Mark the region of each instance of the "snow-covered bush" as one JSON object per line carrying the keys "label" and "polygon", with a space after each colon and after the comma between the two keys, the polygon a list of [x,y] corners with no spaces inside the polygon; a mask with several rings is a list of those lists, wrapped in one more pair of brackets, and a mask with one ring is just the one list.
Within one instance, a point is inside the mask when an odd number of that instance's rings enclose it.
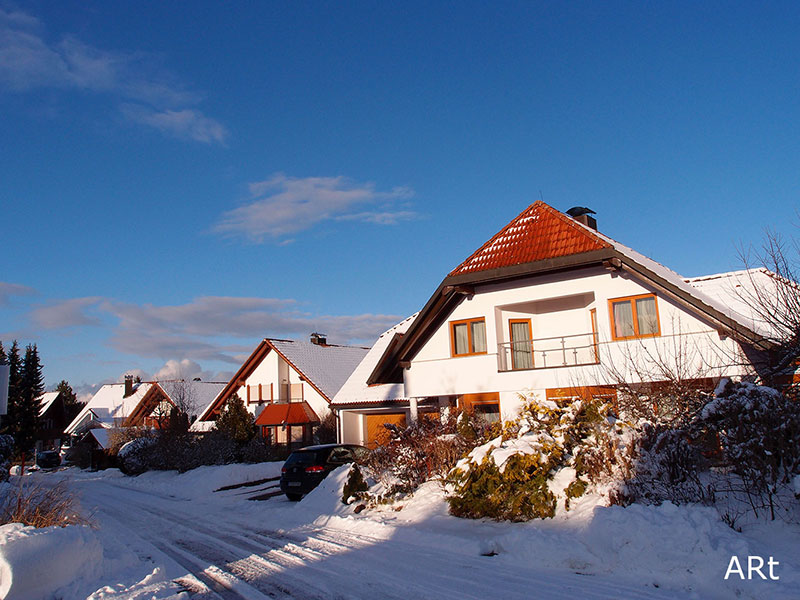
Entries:
{"label": "snow-covered bush", "polygon": [[635,502],[646,504],[660,504],[665,501],[677,504],[713,502],[714,496],[712,487],[701,478],[702,456],[698,444],[690,442],[690,433],[683,429],[645,422],[639,425],[636,431],[634,442],[631,447],[634,458],[629,473],[615,498],[615,503],[624,504]]}
{"label": "snow-covered bush", "polygon": [[800,474],[800,403],[775,389],[746,382],[728,383],[719,388],[716,397],[703,408],[695,424],[696,428],[706,430],[716,435],[719,441],[722,465],[739,478],[745,494],[754,512],[768,510],[771,520],[776,517],[776,502],[783,496],[791,497],[793,479]]}
{"label": "snow-covered bush", "polygon": [[448,477],[450,491],[448,498],[451,514],[462,517],[520,521],[554,516],[560,499],[565,509],[569,508],[570,499],[581,496],[590,484],[603,482],[624,467],[626,452],[623,426],[611,415],[609,407],[590,400],[578,400],[568,405],[562,406],[547,400],[538,400],[528,397],[519,419],[503,424],[501,434],[475,449],[454,468]]}

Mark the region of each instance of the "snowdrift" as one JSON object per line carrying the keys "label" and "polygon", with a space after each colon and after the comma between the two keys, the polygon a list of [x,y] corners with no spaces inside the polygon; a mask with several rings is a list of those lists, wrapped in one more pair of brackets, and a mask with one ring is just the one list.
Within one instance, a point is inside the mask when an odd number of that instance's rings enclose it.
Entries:
{"label": "snowdrift", "polygon": [[95,534],[90,528],[83,526],[51,527],[38,529],[17,523],[0,526],[0,596],[6,600],[45,600],[55,596],[69,597],[68,587],[75,582],[95,579],[100,576],[103,556],[103,549]]}

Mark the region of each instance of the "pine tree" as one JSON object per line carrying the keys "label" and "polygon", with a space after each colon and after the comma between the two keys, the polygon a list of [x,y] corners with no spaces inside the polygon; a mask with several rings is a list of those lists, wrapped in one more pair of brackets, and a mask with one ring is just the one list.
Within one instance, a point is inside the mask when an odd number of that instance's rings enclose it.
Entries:
{"label": "pine tree", "polygon": [[85,402],[79,402],[75,393],[72,387],[66,380],[62,380],[56,387],[55,391],[61,392],[64,404],[65,417],[67,422],[71,422],[80,412],[86,404]]}
{"label": "pine tree", "polygon": [[226,403],[224,408],[216,421],[216,429],[231,439],[239,443],[244,444],[250,440],[255,436],[256,430],[254,423],[254,419],[247,410],[242,399],[235,393]]}
{"label": "pine tree", "polygon": [[44,380],[36,344],[26,346],[25,355],[21,365],[20,392],[18,402],[15,429],[15,434],[17,446],[20,451],[25,452],[33,447],[36,437],[36,433],[41,405],[40,397],[44,391]]}
{"label": "pine tree", "polygon": [[[8,365],[8,358],[1,341],[0,342],[0,365]],[[5,431],[7,420],[7,414],[0,414],[0,434]]]}
{"label": "pine tree", "polygon": [[9,366],[9,375],[8,398],[7,413],[3,420],[2,433],[10,434],[16,436],[16,427],[21,385],[21,368],[18,343],[14,340],[6,356],[7,363]]}

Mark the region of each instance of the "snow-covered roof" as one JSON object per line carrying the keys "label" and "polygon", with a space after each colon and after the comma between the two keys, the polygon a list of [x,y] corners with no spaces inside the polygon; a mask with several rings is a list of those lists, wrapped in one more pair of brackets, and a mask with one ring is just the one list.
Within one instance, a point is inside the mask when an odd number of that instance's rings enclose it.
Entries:
{"label": "snow-covered roof", "polygon": [[333,398],[369,351],[369,349],[363,347],[313,344],[309,342],[278,340],[270,339],[270,344],[298,371],[313,385],[329,399]]}
{"label": "snow-covered roof", "polygon": [[107,449],[109,445],[110,430],[106,428],[93,428],[95,429],[90,429],[87,435],[92,435],[98,443],[102,449]]}
{"label": "snow-covered roof", "polygon": [[94,421],[105,427],[112,427],[116,425],[121,425],[125,418],[131,415],[139,403],[153,384],[149,383],[133,383],[133,392],[130,396],[124,397],[125,383],[115,383],[103,385],[70,424],[66,427],[65,432],[69,434],[75,433],[76,428],[92,413]]}
{"label": "snow-covered roof", "polygon": [[727,307],[727,314],[738,315],[736,321],[753,323],[763,335],[773,335],[780,332],[772,331],[772,326],[763,319],[763,311],[774,302],[780,302],[781,293],[775,288],[785,286],[795,294],[800,294],[797,285],[783,279],[765,268],[753,268],[685,279],[687,283],[712,300]]}
{"label": "snow-covered roof", "polygon": [[41,418],[52,405],[59,396],[60,392],[56,391],[54,392],[47,392],[41,395],[37,400],[41,402],[39,414]]}
{"label": "snow-covered roof", "polygon": [[[620,243],[615,240],[576,221],[578,225],[609,243],[616,251],[653,273],[665,281],[707,306],[728,317],[741,326],[759,335],[766,336],[770,333],[759,320],[753,318],[750,312],[739,312],[736,307],[731,305],[730,298],[725,294],[718,294],[719,290],[712,290],[713,286],[696,285],[690,282],[702,280],[706,278],[686,279],[681,275],[658,262]],[[738,273],[746,273],[744,270]],[[718,276],[706,276],[712,278]]]}
{"label": "snow-covered roof", "polygon": [[368,385],[367,380],[396,334],[404,334],[411,325],[419,313],[415,313],[382,334],[376,341],[335,396],[332,402],[333,405],[341,405],[355,403],[378,403],[404,399],[404,385],[400,383]]}

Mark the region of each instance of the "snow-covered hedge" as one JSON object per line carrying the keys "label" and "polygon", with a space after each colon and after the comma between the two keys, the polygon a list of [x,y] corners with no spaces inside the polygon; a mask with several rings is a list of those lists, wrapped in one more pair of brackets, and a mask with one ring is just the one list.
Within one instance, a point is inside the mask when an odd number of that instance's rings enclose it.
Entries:
{"label": "snow-covered hedge", "polygon": [[451,513],[462,517],[520,521],[554,516],[560,499],[564,509],[569,509],[570,499],[583,495],[590,484],[599,482],[611,475],[623,462],[627,439],[623,428],[610,413],[608,407],[592,401],[578,400],[566,406],[530,397],[518,420],[504,424],[502,434],[475,449],[459,462],[448,478],[450,489],[448,500]]}

